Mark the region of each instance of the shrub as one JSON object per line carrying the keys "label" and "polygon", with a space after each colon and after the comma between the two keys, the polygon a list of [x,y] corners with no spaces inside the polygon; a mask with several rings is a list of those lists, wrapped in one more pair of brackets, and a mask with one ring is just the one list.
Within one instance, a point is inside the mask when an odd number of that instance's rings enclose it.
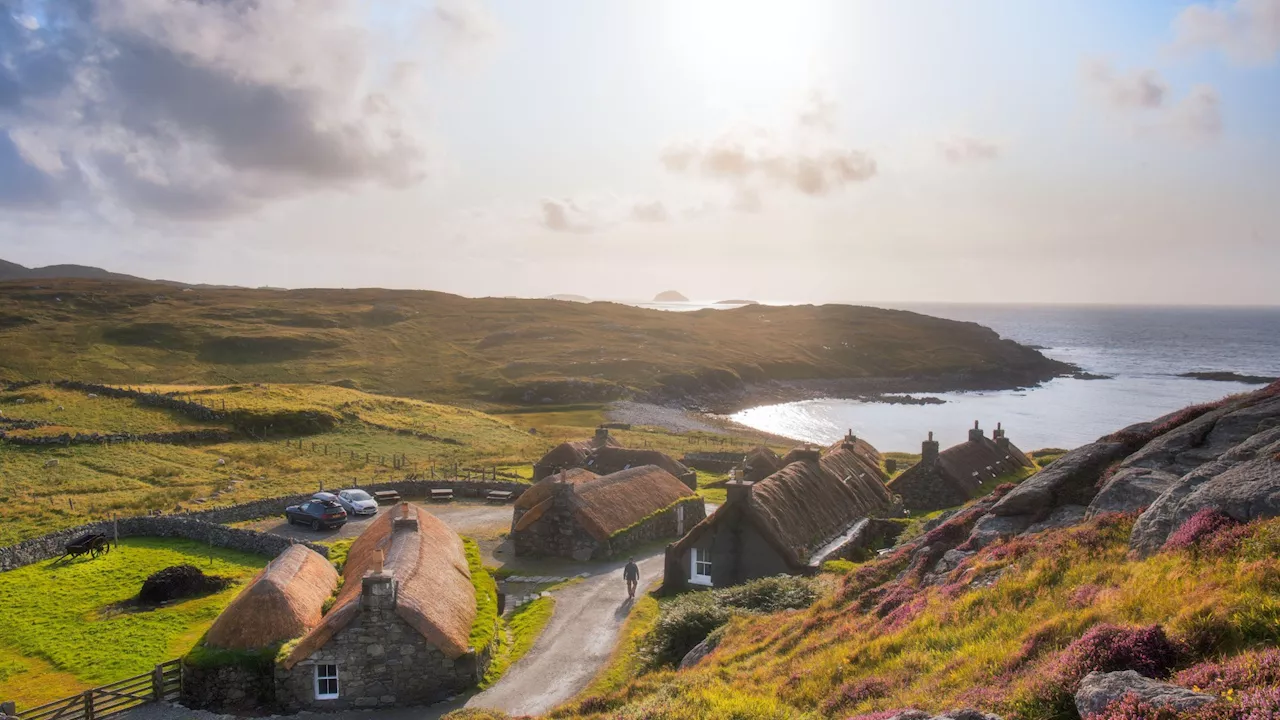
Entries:
{"label": "shrub", "polygon": [[726,624],[734,612],[769,613],[808,607],[817,599],[817,590],[812,581],[804,578],[780,576],[760,579],[739,586],[703,592],[687,593],[664,603],[660,616],[644,642],[644,651],[651,665],[668,666],[677,664],[690,650],[709,636],[711,632]]}
{"label": "shrub", "polygon": [[1205,508],[1194,514],[1167,538],[1164,548],[1169,549],[1189,549],[1197,546],[1220,531],[1240,525],[1238,521],[1214,508]]}
{"label": "shrub", "polygon": [[822,708],[825,713],[830,714],[846,708],[855,706],[866,701],[883,697],[889,693],[890,685],[880,678],[872,677],[854,680],[846,683],[838,689],[836,693],[825,701]]}
{"label": "shrub", "polygon": [[1269,648],[1262,650],[1247,652],[1225,661],[1200,663],[1177,674],[1175,681],[1179,685],[1198,688],[1205,692],[1221,694],[1229,690],[1239,691],[1262,686],[1280,686],[1280,649]]}

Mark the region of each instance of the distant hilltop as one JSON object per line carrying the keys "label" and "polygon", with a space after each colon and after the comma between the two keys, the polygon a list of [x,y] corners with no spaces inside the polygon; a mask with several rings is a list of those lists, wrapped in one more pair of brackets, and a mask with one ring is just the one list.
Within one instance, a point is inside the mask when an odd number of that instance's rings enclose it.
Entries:
{"label": "distant hilltop", "polygon": [[[185,288],[235,288],[238,286],[195,284],[159,279],[150,279],[106,270],[98,267],[73,264],[52,265],[32,268],[0,259],[0,282],[17,280],[76,279],[135,283],[139,282],[154,283]],[[269,287],[263,287],[259,289],[280,289]]]}
{"label": "distant hilltop", "polygon": [[661,292],[654,297],[654,302],[689,302],[689,299],[678,291],[671,290],[667,291]]}
{"label": "distant hilltop", "polygon": [[553,294],[545,297],[544,299],[586,303],[593,302],[590,298],[584,296],[573,294]]}

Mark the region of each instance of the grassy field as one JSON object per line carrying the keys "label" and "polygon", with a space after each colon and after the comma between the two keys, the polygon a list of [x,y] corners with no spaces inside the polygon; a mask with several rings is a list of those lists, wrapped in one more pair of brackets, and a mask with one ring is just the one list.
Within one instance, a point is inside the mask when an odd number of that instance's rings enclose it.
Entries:
{"label": "grassy field", "polygon": [[732,620],[715,654],[691,671],[657,671],[556,714],[561,717],[659,717],[681,720],[706,717],[839,718],[908,706],[935,711],[971,706],[1018,720],[1074,717],[1070,688],[1092,665],[1136,647],[1168,647],[1165,672],[1212,667],[1238,654],[1277,645],[1280,635],[1280,519],[1224,529],[1188,548],[1167,550],[1140,561],[1129,556],[1127,542],[1133,521],[1131,516],[1108,516],[1079,527],[998,544],[983,550],[956,572],[959,577],[999,577],[990,585],[960,582],[934,587],[916,586],[914,576],[896,579],[903,560],[893,557],[859,566],[843,578],[839,588],[809,610]]}
{"label": "grassy field", "polygon": [[16,436],[129,432],[137,434],[220,427],[213,423],[197,421],[171,411],[141,406],[132,400],[102,397],[90,398],[87,393],[58,388],[51,385],[40,385],[13,392],[0,392],[0,416],[10,420],[33,420],[53,423],[47,427],[7,431]]}
{"label": "grassy field", "polygon": [[[123,539],[118,548],[100,558],[75,560],[56,566],[44,562],[0,574],[0,697],[18,702],[19,709],[48,702],[92,687],[148,671],[156,664],[182,655],[194,645],[221,611],[241,589],[241,585],[266,564],[268,559],[182,540]],[[237,585],[215,594],[148,611],[117,608],[117,604],[135,597],[147,575],[164,568],[182,563],[194,564],[206,573],[236,579]]]}
{"label": "grassy field", "polygon": [[1046,379],[1067,369],[1032,350],[1001,339],[988,328],[905,312],[839,305],[744,308],[671,313],[614,304],[491,298],[473,299],[433,292],[381,290],[267,290],[199,288],[186,291],[155,285],[66,280],[0,282],[0,378],[60,378],[112,383],[165,382],[191,384],[338,382],[369,391],[440,401],[566,402],[615,399],[621,391],[660,388],[712,390],[765,380],[920,376],[956,372],[984,374],[1014,383]]}

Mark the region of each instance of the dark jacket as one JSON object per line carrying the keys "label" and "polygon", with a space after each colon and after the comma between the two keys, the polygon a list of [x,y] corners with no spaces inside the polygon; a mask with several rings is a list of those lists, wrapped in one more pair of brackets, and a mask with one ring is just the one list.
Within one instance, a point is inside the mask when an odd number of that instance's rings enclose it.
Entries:
{"label": "dark jacket", "polygon": [[640,574],[638,566],[633,562],[628,562],[624,569],[624,580],[634,580],[638,582]]}

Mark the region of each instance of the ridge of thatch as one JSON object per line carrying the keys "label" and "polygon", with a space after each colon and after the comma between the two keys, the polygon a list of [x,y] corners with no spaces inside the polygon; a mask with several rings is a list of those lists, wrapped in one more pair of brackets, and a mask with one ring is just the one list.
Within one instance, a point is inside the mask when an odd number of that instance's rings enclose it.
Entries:
{"label": "ridge of thatch", "polygon": [[553,483],[562,480],[577,484],[583,482],[596,479],[600,476],[587,469],[574,467],[551,475],[539,481],[524,491],[516,500],[513,506],[516,510],[530,510],[552,496]]}
{"label": "ridge of thatch", "polygon": [[790,563],[796,566],[806,566],[812,553],[847,529],[852,523],[876,511],[886,509],[893,499],[883,483],[887,479],[878,463],[879,452],[863,441],[838,443],[820,457],[819,461],[805,460],[790,463],[764,480],[753,484],[747,510],[759,529]]}
{"label": "ridge of thatch", "polygon": [[598,540],[606,540],[613,534],[638,522],[650,515],[682,500],[696,497],[696,493],[669,472],[657,466],[646,465],[613,473],[575,485],[573,489],[575,516],[587,531]]}
{"label": "ridge of thatch", "polygon": [[337,587],[338,573],[327,559],[304,545],[296,544],[285,550],[256,575],[216,619],[205,636],[205,645],[232,650],[253,650],[267,647],[302,636],[321,623],[323,605]]}
{"label": "ridge of thatch", "polygon": [[[448,657],[457,658],[468,651],[470,629],[476,613],[476,599],[461,538],[443,522],[420,507],[403,503],[390,511],[381,513],[350,547],[344,571],[345,582],[332,608],[321,623],[298,643],[285,661],[285,667],[290,668],[319,649],[359,614],[363,580],[366,574],[382,569],[394,577],[396,582],[395,613]],[[417,528],[395,528],[394,520],[404,517],[417,520]]]}
{"label": "ridge of thatch", "polygon": [[888,486],[891,491],[907,487],[920,480],[922,475],[932,478],[924,481],[945,483],[971,498],[978,489],[981,482],[993,479],[1004,473],[1030,466],[1030,462],[1022,451],[1010,442],[1007,449],[1002,449],[990,438],[982,437],[965,441],[940,452],[936,461],[931,464],[917,463],[892,480]]}

